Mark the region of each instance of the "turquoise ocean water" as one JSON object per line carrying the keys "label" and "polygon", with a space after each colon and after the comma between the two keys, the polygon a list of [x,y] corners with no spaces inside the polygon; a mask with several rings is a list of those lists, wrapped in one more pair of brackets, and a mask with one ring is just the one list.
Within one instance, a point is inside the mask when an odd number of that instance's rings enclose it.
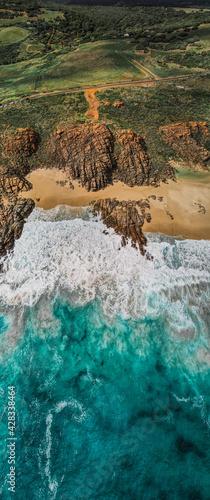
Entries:
{"label": "turquoise ocean water", "polygon": [[[0,433],[0,499],[56,499],[63,500],[90,499],[113,500],[210,500],[209,414],[210,396],[209,368],[210,364],[210,311],[209,306],[210,262],[210,242],[176,239],[161,235],[148,235],[148,249],[155,259],[148,261],[129,245],[120,249],[120,237],[110,230],[108,235],[103,234],[104,227],[101,221],[92,217],[86,208],[82,210],[59,207],[47,212],[37,208],[26,222],[23,233],[8,260],[2,260],[5,272],[0,274],[0,402],[1,406]],[[15,494],[8,490],[8,394],[10,386],[15,386],[16,395],[15,464],[16,479]]]}

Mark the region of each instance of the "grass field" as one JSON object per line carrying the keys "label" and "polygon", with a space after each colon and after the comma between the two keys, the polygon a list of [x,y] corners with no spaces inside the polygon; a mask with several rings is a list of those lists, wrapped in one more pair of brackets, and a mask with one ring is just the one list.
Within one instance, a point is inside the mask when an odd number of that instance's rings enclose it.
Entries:
{"label": "grass field", "polygon": [[[42,8],[42,13],[38,16],[39,19],[43,19],[47,21],[52,21],[56,18],[58,17],[62,20],[64,18],[63,13],[60,11],[55,10],[53,11]],[[12,26],[16,25],[20,23],[24,23],[29,20],[29,19],[26,15],[22,16],[18,16],[18,12],[16,17],[12,19],[0,19],[0,27],[7,26]],[[29,21],[36,21],[38,17],[35,17],[31,16]]]}
{"label": "grass field", "polygon": [[22,17],[19,17],[11,19],[0,19],[0,28],[7,27],[9,27],[17,25],[17,23],[20,24],[20,23],[23,24],[26,22],[26,18],[24,16],[20,16]]}
{"label": "grass field", "polygon": [[34,42],[27,39],[20,44],[20,53],[23,58],[25,58],[31,54],[39,56],[39,54],[42,54],[44,46],[42,45],[44,44]]}
{"label": "grass field", "polygon": [[203,25],[199,26],[198,31],[198,35],[200,39],[200,44],[204,50],[206,50],[210,49],[210,24],[205,24],[207,25]]}
{"label": "grass field", "polygon": [[42,15],[41,13],[40,18],[44,19],[48,21],[52,21],[56,18],[59,17],[61,19],[65,18],[64,17],[63,13],[60,11],[52,10],[54,11],[48,10],[47,10],[43,8],[42,11]]}
{"label": "grass field", "polygon": [[[0,99],[5,101],[21,96],[36,92],[59,90],[93,84],[127,80],[133,81],[138,80],[144,77],[143,73],[132,64],[127,58],[127,54],[132,53],[132,46],[125,41],[104,41],[80,45],[76,51],[62,54],[58,50],[41,57],[37,57],[29,61],[23,61],[12,65],[0,66]],[[37,51],[39,47],[33,48]]]}
{"label": "grass field", "polygon": [[13,43],[16,43],[22,40],[28,36],[29,34],[27,30],[23,28],[15,27],[8,27],[10,28],[0,29],[0,45],[5,45]]}
{"label": "grass field", "polygon": [[177,64],[171,63],[168,62],[162,65],[160,61],[164,58],[165,52],[155,50],[151,50],[151,54],[138,54],[135,59],[144,65],[148,69],[154,72],[157,76],[162,77],[173,76],[177,76],[185,74],[190,74],[196,72],[196,69],[192,68],[188,68],[184,69]]}

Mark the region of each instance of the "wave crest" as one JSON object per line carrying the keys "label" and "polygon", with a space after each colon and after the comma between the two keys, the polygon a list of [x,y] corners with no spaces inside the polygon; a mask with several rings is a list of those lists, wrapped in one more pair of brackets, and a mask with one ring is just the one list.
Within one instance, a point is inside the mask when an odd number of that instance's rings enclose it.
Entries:
{"label": "wave crest", "polygon": [[64,289],[72,293],[72,301],[83,305],[96,297],[101,298],[105,313],[112,315],[118,313],[125,317],[149,316],[153,318],[165,309],[165,315],[169,314],[175,328],[192,331],[195,325],[195,318],[189,314],[189,308],[200,308],[200,314],[205,316],[205,311],[202,307],[201,296],[207,296],[210,279],[210,264],[209,259],[210,241],[180,240],[161,235],[148,234],[148,252],[154,256],[154,261],[148,261],[129,245],[121,248],[121,237],[110,230],[108,235],[103,234],[104,226],[100,219],[94,219],[86,209],[76,211],[66,207],[58,207],[47,212],[36,208],[26,223],[21,237],[16,243],[14,251],[4,262],[4,272],[0,277],[1,292],[0,297],[1,306],[10,305],[33,306],[43,296],[54,294]]}

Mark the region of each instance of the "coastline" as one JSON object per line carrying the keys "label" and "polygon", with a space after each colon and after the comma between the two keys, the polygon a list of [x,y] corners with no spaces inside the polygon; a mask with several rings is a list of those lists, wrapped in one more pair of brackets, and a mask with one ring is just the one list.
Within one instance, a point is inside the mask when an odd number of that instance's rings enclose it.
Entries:
{"label": "coastline", "polygon": [[[69,178],[64,171],[53,169],[38,169],[27,175],[27,180],[32,183],[33,188],[27,192],[23,191],[18,195],[23,198],[32,198],[38,207],[48,210],[62,204],[76,207],[85,206],[92,201],[108,198],[116,198],[121,201],[149,199],[150,205],[150,212],[152,219],[150,223],[145,221],[143,228],[144,233],[148,232],[161,233],[171,236],[179,236],[189,239],[210,239],[210,225],[207,224],[210,219],[210,173],[194,175],[194,173],[187,175],[178,174],[177,181],[169,180],[167,184],[163,183],[158,187],[146,186],[136,186],[131,188],[119,181],[110,186],[98,191],[88,191],[80,186],[78,181],[72,181],[74,189],[69,188]],[[151,198],[151,196],[156,197],[156,199]]]}

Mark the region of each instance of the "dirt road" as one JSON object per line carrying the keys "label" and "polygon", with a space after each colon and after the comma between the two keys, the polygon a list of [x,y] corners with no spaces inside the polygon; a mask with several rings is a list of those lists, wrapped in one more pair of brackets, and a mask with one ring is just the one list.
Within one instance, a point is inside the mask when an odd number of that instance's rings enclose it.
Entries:
{"label": "dirt road", "polygon": [[173,81],[192,78],[204,76],[210,74],[207,70],[206,72],[201,72],[193,74],[165,77],[159,77],[155,79],[135,81],[111,82],[113,83],[98,84],[94,86],[78,87],[72,88],[68,90],[60,90],[48,92],[32,94],[10,102],[0,105],[0,109],[10,106],[14,105],[22,101],[29,99],[34,99],[52,95],[72,93],[79,92],[89,92],[89,95],[99,90],[118,87],[123,87],[130,86],[128,87],[137,86],[145,87],[157,83],[162,82]]}

